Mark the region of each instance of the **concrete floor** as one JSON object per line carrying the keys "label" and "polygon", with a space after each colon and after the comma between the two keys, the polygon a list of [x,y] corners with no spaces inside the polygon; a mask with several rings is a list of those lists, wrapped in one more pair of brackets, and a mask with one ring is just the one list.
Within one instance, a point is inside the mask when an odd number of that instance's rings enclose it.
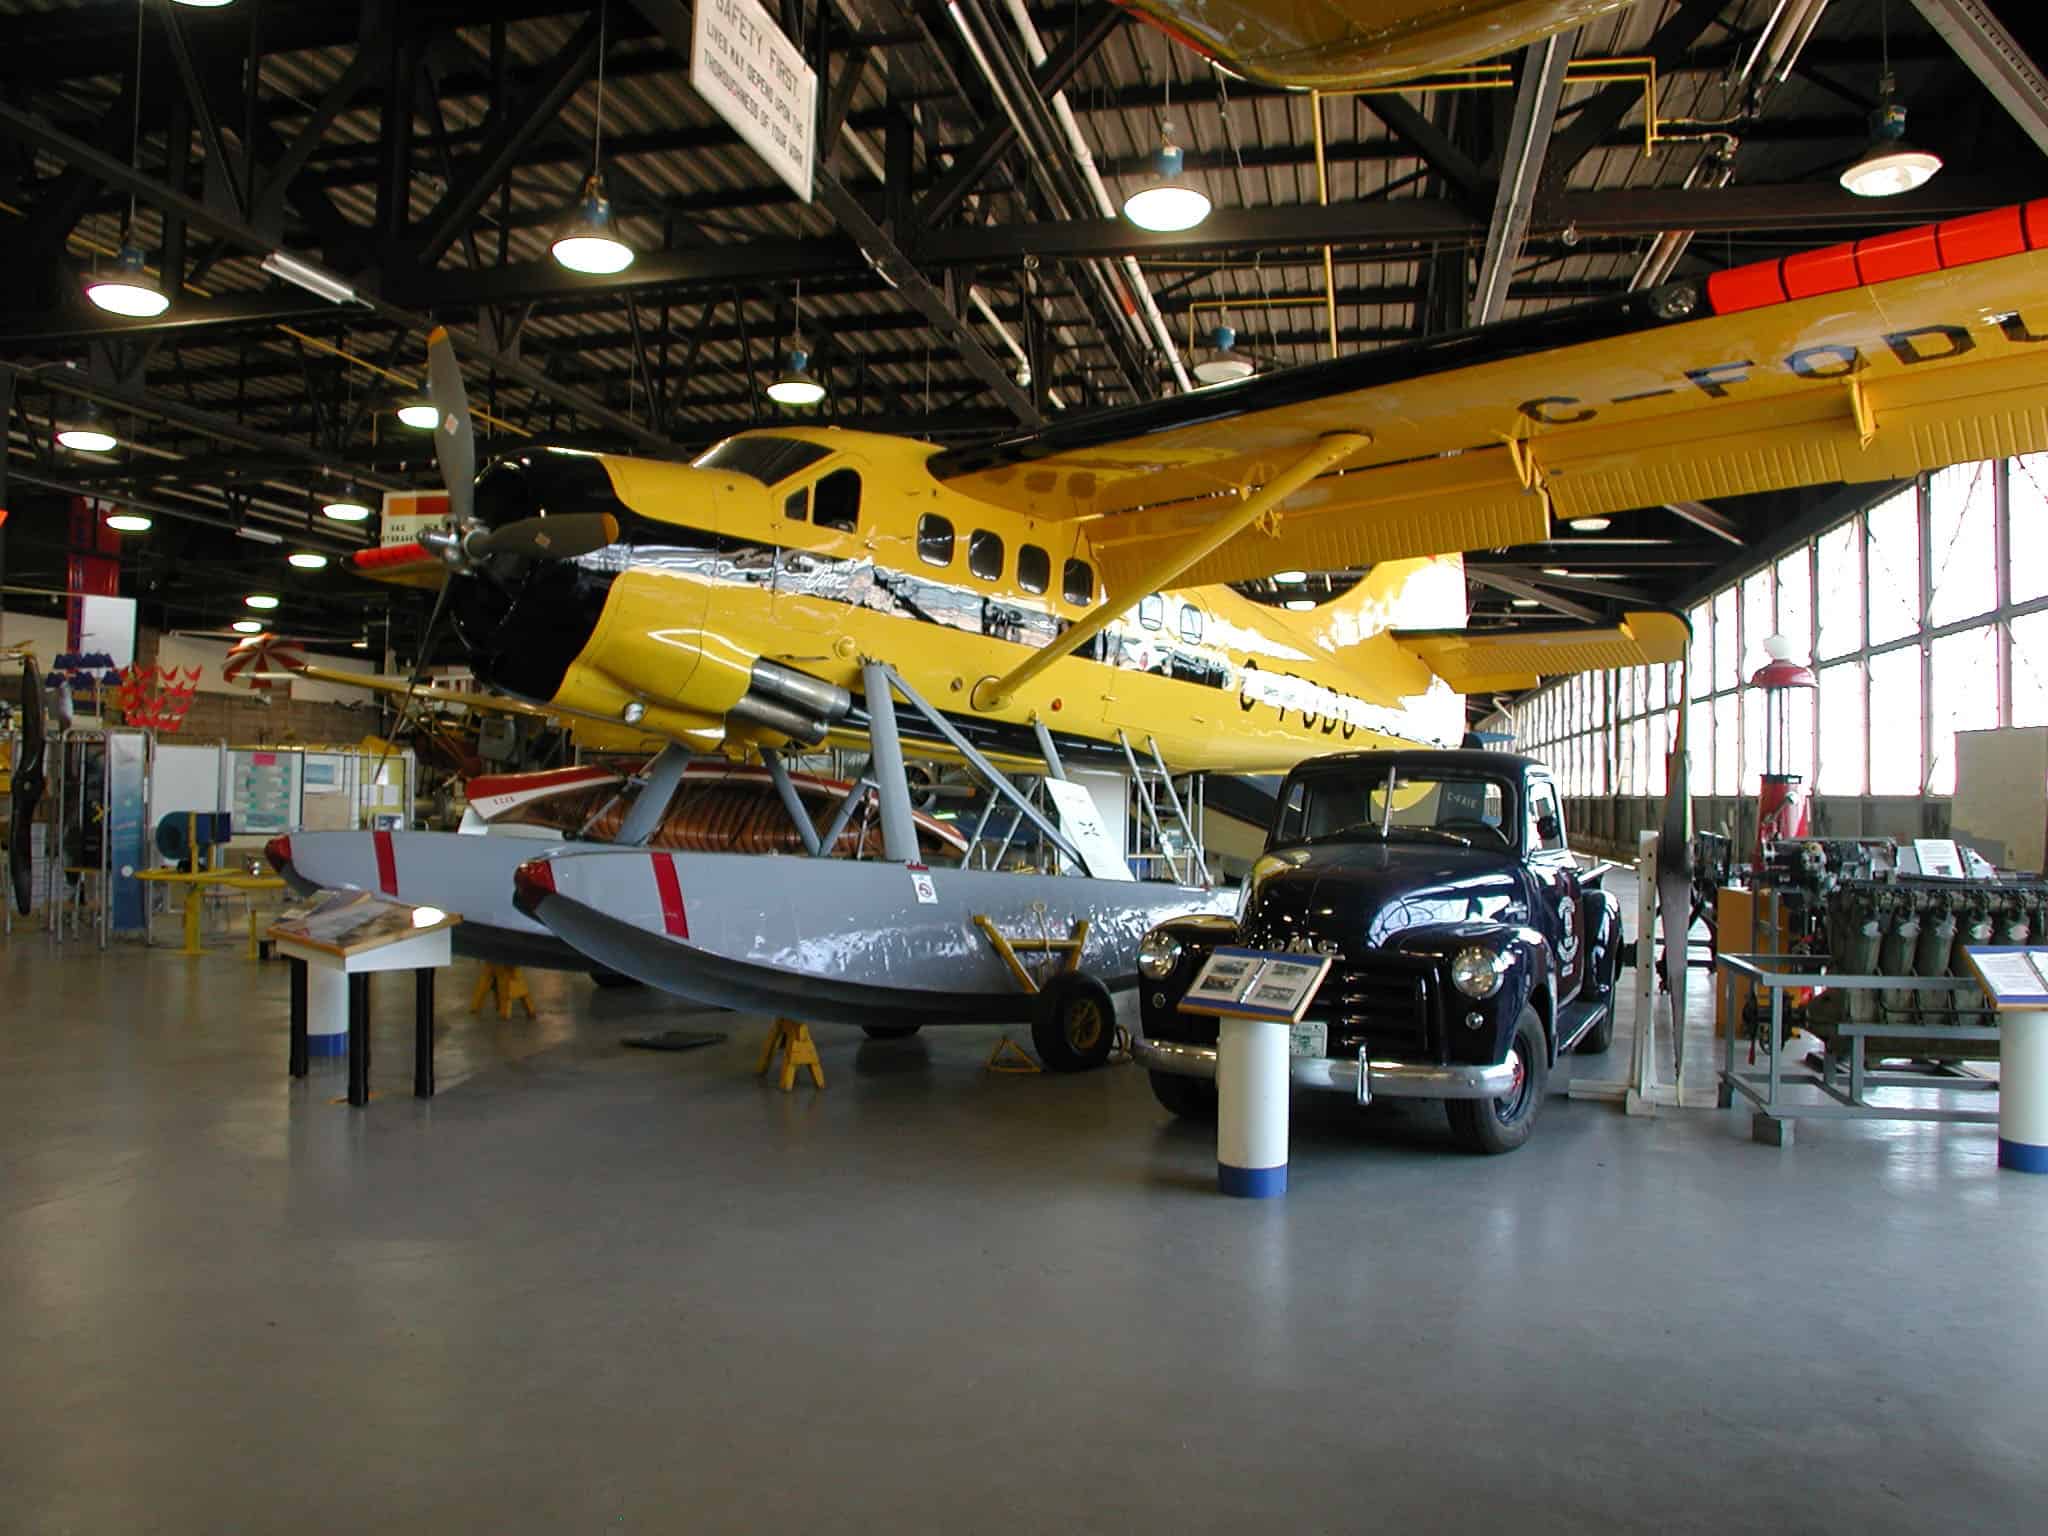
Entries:
{"label": "concrete floor", "polygon": [[1784,1153],[1749,1143],[1746,1118],[1699,1111],[1632,1122],[1609,1105],[1553,1099],[1530,1146],[1497,1161],[1454,1153],[1436,1111],[1296,1098],[1291,1194],[1260,1204],[1217,1197],[1208,1134],[1168,1120],[1130,1068],[1071,1078],[985,1075],[992,1030],[970,1027],[888,1045],[821,1030],[829,1091],[782,1096],[749,1075],[762,1023],[723,1015],[727,1045],[681,1057],[620,1049],[620,1035],[687,1017],[658,999],[537,976],[538,1021],[471,1019],[460,965],[443,989],[442,1097],[426,1106],[409,1098],[409,997],[389,985],[378,1003],[379,1101],[361,1113],[336,1104],[338,1069],[294,1086],[284,1078],[284,967],[118,949],[106,956],[24,935],[0,946],[0,1532],[1029,1530],[1033,1531],[2034,1530],[2048,1486],[2048,1181],[1998,1172],[1987,1128],[1812,1126]]}

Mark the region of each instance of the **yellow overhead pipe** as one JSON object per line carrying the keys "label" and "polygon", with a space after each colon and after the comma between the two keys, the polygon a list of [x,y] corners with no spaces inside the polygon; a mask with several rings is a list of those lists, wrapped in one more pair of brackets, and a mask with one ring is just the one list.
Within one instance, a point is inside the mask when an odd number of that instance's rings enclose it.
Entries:
{"label": "yellow overhead pipe", "polygon": [[1014,691],[1097,635],[1138,597],[1170,587],[1175,579],[1267,514],[1296,491],[1372,442],[1369,432],[1330,433],[1311,444],[1294,463],[1246,497],[1242,504],[1182,545],[1161,554],[1120,592],[1108,595],[1095,609],[1000,679],[981,679],[970,694],[974,709],[987,711],[1007,707]]}

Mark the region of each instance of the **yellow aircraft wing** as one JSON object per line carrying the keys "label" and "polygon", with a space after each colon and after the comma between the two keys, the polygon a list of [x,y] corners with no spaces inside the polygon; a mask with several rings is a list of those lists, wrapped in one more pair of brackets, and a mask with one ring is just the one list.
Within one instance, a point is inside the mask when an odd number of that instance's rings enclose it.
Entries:
{"label": "yellow aircraft wing", "polygon": [[1282,87],[1335,89],[1386,84],[1434,69],[1500,55],[1628,4],[1631,0],[1116,0],[1181,43],[1255,81]]}
{"label": "yellow aircraft wing", "polygon": [[1393,638],[1457,691],[1464,694],[1521,691],[1537,686],[1542,677],[1683,660],[1691,634],[1683,617],[1669,612],[1651,610],[1625,613],[1622,623],[1609,627],[1565,626],[1523,627],[1499,630],[1393,631]]}
{"label": "yellow aircraft wing", "polygon": [[1887,480],[1962,461],[2048,449],[2048,200],[1718,273],[1713,277],[1196,391],[933,457],[929,469],[958,491],[1036,517],[1084,522],[1115,607],[1157,587],[1246,580],[1284,569],[1347,569],[1385,560],[1545,539],[1552,515],[1574,517],[1820,483]]}

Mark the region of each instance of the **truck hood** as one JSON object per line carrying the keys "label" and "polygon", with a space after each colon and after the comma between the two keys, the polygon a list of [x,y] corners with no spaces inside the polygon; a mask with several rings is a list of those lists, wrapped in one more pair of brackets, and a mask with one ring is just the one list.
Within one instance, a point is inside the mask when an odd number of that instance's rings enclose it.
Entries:
{"label": "truck hood", "polygon": [[1280,849],[1261,858],[1252,870],[1243,926],[1246,943],[1279,949],[1300,938],[1315,947],[1333,942],[1347,952],[1392,944],[1408,929],[1471,922],[1524,922],[1528,916],[1513,854],[1438,841],[1335,843]]}

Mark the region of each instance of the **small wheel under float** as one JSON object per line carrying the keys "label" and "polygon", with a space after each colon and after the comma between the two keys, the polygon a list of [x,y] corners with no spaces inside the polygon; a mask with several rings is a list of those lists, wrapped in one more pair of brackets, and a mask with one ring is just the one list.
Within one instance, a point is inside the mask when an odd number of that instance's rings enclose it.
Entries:
{"label": "small wheel under float", "polygon": [[1032,1041],[1041,1063],[1050,1072],[1077,1072],[1105,1064],[1115,1044],[1116,1024],[1112,994],[1100,979],[1081,971],[1064,971],[1046,980],[1033,1002]]}

